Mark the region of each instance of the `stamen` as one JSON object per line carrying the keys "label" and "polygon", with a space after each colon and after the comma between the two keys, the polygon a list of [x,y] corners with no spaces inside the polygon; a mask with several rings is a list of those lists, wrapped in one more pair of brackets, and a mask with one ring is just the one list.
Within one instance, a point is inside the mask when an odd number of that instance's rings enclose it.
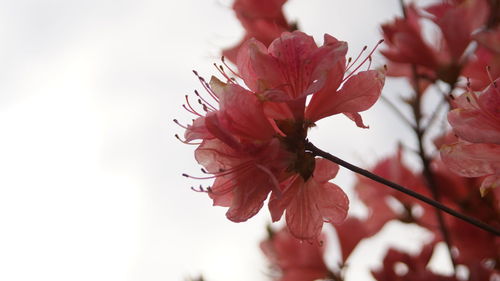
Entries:
{"label": "stamen", "polygon": [[200,101],[201,102],[202,100],[204,104],[208,105],[208,108],[209,106],[211,110],[216,111],[217,111],[217,109],[207,101],[196,91],[195,90],[195,95],[200,98],[198,100],[201,105]]}
{"label": "stamen", "polygon": [[[378,42],[375,46],[370,52],[366,58],[348,75],[342,80],[342,82],[346,81],[348,79],[353,76],[356,72],[367,60],[371,59],[371,57],[379,45],[383,43],[384,41],[384,39],[382,39],[378,41]],[[365,50],[365,47],[358,57],[346,71],[347,72],[352,65],[354,65],[360,56],[363,51]]]}
{"label": "stamen", "polygon": [[[366,51],[367,47],[366,45],[365,45],[354,61],[353,61],[351,65],[350,65],[346,68],[345,72],[349,71],[350,68],[358,61],[362,54]],[[351,62],[352,58],[350,56],[349,58],[349,62]]]}
{"label": "stamen", "polygon": [[[497,88],[497,84],[496,81],[493,80],[491,73],[491,66],[487,65],[486,68],[487,74],[491,84],[492,84],[494,88]],[[497,92],[498,94],[498,90],[496,90]]]}
{"label": "stamen", "polygon": [[192,190],[196,192],[202,192],[206,193],[208,192],[210,188],[209,187],[206,189],[204,189],[202,185],[198,185],[200,186],[197,188],[196,188],[192,186],[191,189]]}
{"label": "stamen", "polygon": [[213,63],[213,64],[219,73],[225,78],[227,82],[232,83],[232,81],[230,77],[226,74],[222,66],[220,65],[215,64],[217,63]]}
{"label": "stamen", "polygon": [[214,99],[219,100],[216,97],[216,95],[212,90],[210,86],[205,80],[204,78],[199,75],[197,71],[193,70],[193,72],[197,77],[204,88]]}
{"label": "stamen", "polygon": [[201,142],[198,143],[188,142],[186,140],[182,140],[179,136],[178,134],[173,135],[177,138],[175,139],[177,139],[183,143],[189,145],[201,145]]}
{"label": "stamen", "polygon": [[181,128],[188,129],[188,127],[184,125],[181,124],[177,119],[173,119],[173,122],[180,126]]}
{"label": "stamen", "polygon": [[[225,57],[223,56],[222,55],[221,60],[223,65],[228,69],[229,69],[230,72],[237,77],[243,80],[243,79],[239,74],[232,70],[232,68],[227,65],[225,61]],[[233,80],[235,80],[234,77]]]}
{"label": "stamen", "polygon": [[187,111],[200,117],[202,117],[202,115],[197,112],[191,105],[189,101],[189,99],[188,95],[185,95],[185,99],[187,104],[187,106],[183,104],[183,106]]}

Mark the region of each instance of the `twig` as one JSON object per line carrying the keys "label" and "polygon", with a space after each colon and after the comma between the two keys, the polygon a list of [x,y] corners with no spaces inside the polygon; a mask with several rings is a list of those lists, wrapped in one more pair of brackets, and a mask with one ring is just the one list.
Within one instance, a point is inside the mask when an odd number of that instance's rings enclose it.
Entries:
{"label": "twig", "polygon": [[393,111],[396,114],[409,126],[413,129],[415,129],[415,125],[395,106],[389,99],[384,96],[381,96],[381,100],[387,104]]}
{"label": "twig", "polygon": [[308,141],[306,144],[306,149],[312,153],[313,155],[322,157],[354,172],[401,192],[441,210],[451,215],[482,229],[498,236],[500,236],[500,230],[497,229],[477,219],[468,216],[452,209],[436,201],[411,190],[368,171],[345,161],[333,155],[318,148]]}

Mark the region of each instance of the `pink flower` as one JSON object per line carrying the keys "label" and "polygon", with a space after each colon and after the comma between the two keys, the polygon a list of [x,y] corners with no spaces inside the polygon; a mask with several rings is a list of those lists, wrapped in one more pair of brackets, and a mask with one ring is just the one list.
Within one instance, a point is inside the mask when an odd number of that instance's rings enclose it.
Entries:
{"label": "pink flower", "polygon": [[237,17],[245,29],[246,33],[242,41],[232,48],[224,50],[223,55],[233,62],[236,62],[238,52],[244,42],[251,38],[255,38],[267,46],[283,32],[292,30],[295,28],[288,23],[283,13],[282,8],[286,1],[287,0],[236,0],[233,5],[233,9],[235,12]]}
{"label": "pink flower", "polygon": [[478,43],[478,47],[473,56],[466,64],[463,71],[463,75],[469,79],[471,89],[477,91],[483,90],[485,88],[491,83],[491,77],[500,77],[500,26],[493,30],[487,30],[479,32],[473,36]]}
{"label": "pink flower", "polygon": [[271,189],[279,189],[279,178],[286,168],[288,156],[286,152],[282,149],[278,140],[274,137],[275,131],[263,112],[262,104],[254,94],[235,84],[226,84],[214,78],[209,83],[205,85],[215,101],[219,104],[219,110],[203,99],[203,107],[207,112],[205,117],[195,111],[188,102],[188,109],[194,113],[200,115],[186,131],[186,140],[203,139],[202,143],[196,150],[195,155],[198,162],[205,167],[205,172],[213,175],[203,178],[215,178],[214,184],[207,190],[215,205],[229,207],[227,217],[231,220],[237,222],[244,221],[256,214],[261,208]]}
{"label": "pink flower", "polygon": [[407,254],[391,248],[387,253],[383,261],[383,267],[377,270],[373,270],[372,274],[375,279],[381,281],[395,281],[399,280],[416,281],[424,280],[435,281],[454,281],[459,280],[452,276],[445,276],[434,273],[427,268],[427,264],[428,264],[432,255],[434,247],[434,243],[431,243],[424,246],[419,254],[415,255]]}
{"label": "pink flower", "polygon": [[[346,65],[347,44],[325,34],[324,46],[318,47],[310,36],[298,31],[291,33],[284,33],[268,47],[253,38],[245,43],[238,56],[238,75],[250,89],[244,88],[226,74],[222,66],[218,69],[227,80],[226,84],[213,77],[209,84],[199,78],[213,101],[209,102],[196,93],[204,113],[200,115],[187,100],[186,109],[197,116],[191,125],[186,126],[185,142],[202,141],[196,152],[196,160],[205,167],[204,173],[212,174],[203,178],[216,178],[213,186],[207,190],[215,205],[229,207],[227,217],[234,222],[245,221],[259,211],[268,195],[272,193],[269,206],[273,220],[279,220],[286,209],[286,221],[292,235],[302,240],[313,240],[317,238],[324,222],[341,223],[347,215],[348,199],[344,192],[336,185],[328,182],[338,172],[338,166],[322,159],[315,159],[312,153],[306,150],[308,129],[319,119],[335,114],[343,113],[356,122],[358,126],[365,127],[358,112],[363,111],[371,107],[379,97],[384,81],[384,75],[376,70],[358,71],[361,65],[370,59],[368,55],[358,66],[354,66],[358,59],[350,65]],[[312,95],[311,102],[306,106],[307,95]]]}
{"label": "pink flower", "polygon": [[[466,0],[464,1],[448,1],[433,5],[423,9],[432,16],[422,16],[423,12],[418,10],[414,5],[405,6],[405,17],[397,18],[394,22],[382,25],[382,29],[388,48],[380,52],[396,66],[389,65],[390,68],[396,67],[397,71],[390,70],[389,75],[401,76],[405,72],[410,80],[414,80],[415,70],[419,76],[431,80],[439,79],[450,84],[455,84],[462,71],[463,65],[466,61],[465,51],[473,39],[472,34],[485,23],[488,16],[488,6],[484,0]],[[434,22],[439,29],[441,37],[437,48],[426,42],[422,33],[421,21],[427,18]],[[420,85],[421,92],[427,85]]]}
{"label": "pink flower", "polygon": [[[359,68],[346,65],[347,44],[325,33],[323,46],[318,47],[313,38],[299,31],[291,33],[285,32],[277,39],[272,42],[268,49],[260,42],[256,40],[250,40],[242,48],[238,56],[238,69],[242,78],[250,89],[258,94],[262,100],[269,101],[266,106],[266,110],[276,119],[294,119],[298,120],[306,118],[310,122],[314,122],[322,118],[343,112],[360,126],[364,126],[358,113],[371,107],[379,97],[384,83],[384,76],[381,72],[373,70],[354,73]],[[306,110],[306,96],[313,95],[309,105]],[[352,70],[351,74],[346,74],[347,70]]]}
{"label": "pink flower", "polygon": [[320,247],[318,243],[305,243],[296,239],[284,228],[276,233],[272,233],[269,239],[264,241],[260,245],[261,249],[271,262],[275,268],[279,271],[278,277],[273,280],[286,281],[310,281],[327,278],[329,274],[328,270],[323,259],[324,244]]}
{"label": "pink flower", "polygon": [[427,8],[426,11],[431,13],[434,17],[432,19],[440,29],[447,46],[449,53],[453,61],[459,61],[465,50],[472,40],[472,33],[484,24],[488,17],[489,11],[488,3],[484,0],[461,0],[459,1],[448,1],[433,5]]}
{"label": "pink flower", "polygon": [[410,5],[405,7],[406,17],[401,18],[397,18],[391,23],[382,25],[382,30],[388,49],[381,51],[384,56],[391,61],[398,63],[421,65],[430,69],[436,69],[439,64],[438,55],[434,49],[425,42],[422,35],[420,21],[422,19],[414,5]]}
{"label": "pink flower", "polygon": [[500,91],[497,84],[500,82],[500,77],[480,95],[468,92],[463,94],[455,100],[455,109],[449,112],[448,117],[449,122],[452,127],[454,132],[461,140],[441,147],[441,157],[449,169],[458,174],[465,177],[472,177],[487,176],[480,189],[483,191],[489,188],[498,187],[500,184]]}
{"label": "pink flower", "polygon": [[274,222],[279,220],[286,209],[286,221],[289,229],[293,236],[302,240],[313,240],[320,234],[323,222],[329,222],[337,224],[343,222],[347,214],[349,201],[344,191],[334,184],[327,181],[334,178],[338,171],[338,165],[332,163],[324,159],[315,159],[315,165],[314,172],[309,178],[305,179],[298,175],[292,177],[282,183],[282,197],[272,196],[269,203],[269,208]]}

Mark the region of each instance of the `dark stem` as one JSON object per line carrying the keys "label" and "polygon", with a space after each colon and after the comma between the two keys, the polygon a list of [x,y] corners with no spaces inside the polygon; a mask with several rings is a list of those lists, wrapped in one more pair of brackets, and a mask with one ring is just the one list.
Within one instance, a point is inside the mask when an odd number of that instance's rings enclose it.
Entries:
{"label": "dark stem", "polygon": [[463,214],[452,209],[434,200],[420,194],[388,180],[359,167],[349,163],[333,155],[318,148],[308,141],[305,146],[308,151],[310,151],[313,155],[322,157],[354,172],[401,192],[430,205],[475,226],[498,236],[500,236],[500,230],[497,229],[481,221]]}
{"label": "dark stem", "polygon": [[[423,94],[420,88],[419,83],[420,81],[417,74],[416,66],[412,65],[413,78],[414,84],[415,98],[412,105],[413,115],[415,122],[414,132],[415,132],[418,142],[418,146],[419,156],[422,162],[423,169],[423,173],[427,186],[431,193],[432,197],[436,202],[440,202],[440,195],[438,191],[438,187],[435,181],[433,173],[430,167],[430,163],[425,150],[423,142],[423,136],[426,132],[425,127],[422,127],[422,118],[421,99]],[[435,214],[438,222],[439,230],[447,247],[447,248],[453,268],[456,274],[456,263],[453,256],[451,236],[445,223],[442,213],[439,209],[435,209]],[[450,94],[451,92],[453,89],[450,89]]]}

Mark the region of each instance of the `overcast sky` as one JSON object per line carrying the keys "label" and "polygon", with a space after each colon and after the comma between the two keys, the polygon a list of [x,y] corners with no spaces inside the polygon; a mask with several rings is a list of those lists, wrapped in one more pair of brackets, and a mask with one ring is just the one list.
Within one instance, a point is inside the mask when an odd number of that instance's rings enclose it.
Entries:
{"label": "overcast sky", "polygon": [[[211,201],[206,195],[191,191],[189,187],[201,183],[180,176],[184,172],[196,174],[200,170],[193,157],[193,147],[181,144],[173,136],[184,132],[171,121],[175,118],[186,122],[192,118],[181,109],[184,95],[201,88],[191,70],[196,69],[207,78],[215,72],[211,63],[218,61],[220,49],[238,42],[243,32],[230,8],[231,1],[159,0],[131,1],[91,0],[85,1],[63,0],[0,1],[0,280],[126,280],[135,281],[178,280],[203,273],[208,281],[266,280],[266,263],[257,245],[265,236],[265,226],[271,219],[266,208],[248,222],[236,225],[225,218],[225,208],[211,207]],[[288,18],[299,23],[300,28],[320,41],[325,32],[349,43],[351,56],[356,56],[364,45],[374,46],[380,38],[378,24],[389,20],[399,12],[398,0],[370,1],[290,0],[285,7]],[[350,161],[367,166],[394,151],[396,142],[405,135],[394,135],[405,130],[383,104],[377,104],[372,111],[362,114],[371,130],[357,129],[352,122],[340,116],[321,121],[310,137],[317,145]],[[363,245],[363,253],[353,258],[353,265],[376,265],[383,248]],[[406,232],[409,241],[399,243],[416,251],[418,242],[429,238],[416,228]],[[343,169],[335,182],[351,193],[352,175]],[[366,270],[351,270],[349,274],[367,279]],[[394,234],[388,234],[378,239],[378,244],[394,239]],[[384,90],[391,96],[398,92],[395,87]],[[387,229],[395,229],[400,234],[398,224],[391,224]],[[328,260],[335,264],[334,254]]]}

